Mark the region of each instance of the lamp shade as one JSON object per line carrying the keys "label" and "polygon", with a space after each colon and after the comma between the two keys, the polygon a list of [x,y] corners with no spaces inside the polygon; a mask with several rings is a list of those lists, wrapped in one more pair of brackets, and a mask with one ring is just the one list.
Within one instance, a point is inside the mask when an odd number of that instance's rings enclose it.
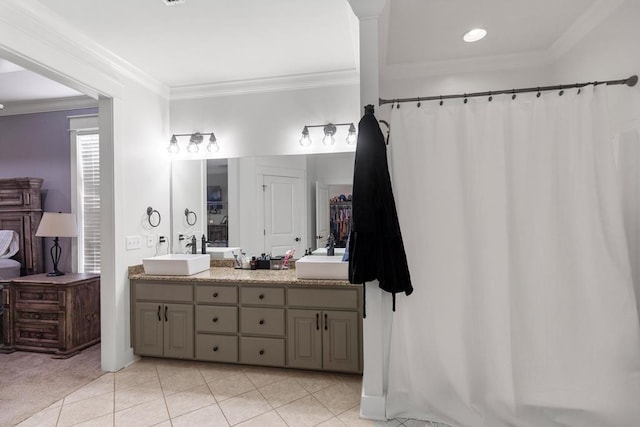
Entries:
{"label": "lamp shade", "polygon": [[70,213],[62,213],[44,212],[36,233],[36,237],[77,237],[77,228],[75,215]]}

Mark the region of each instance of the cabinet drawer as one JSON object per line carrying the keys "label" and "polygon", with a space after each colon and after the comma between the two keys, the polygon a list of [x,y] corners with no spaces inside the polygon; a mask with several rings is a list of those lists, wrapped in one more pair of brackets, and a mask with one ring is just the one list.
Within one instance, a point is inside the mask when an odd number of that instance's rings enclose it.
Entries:
{"label": "cabinet drawer", "polygon": [[29,204],[29,193],[20,193],[15,191],[0,191],[0,206],[20,206]]}
{"label": "cabinet drawer", "polygon": [[193,290],[192,285],[187,283],[181,284],[141,282],[135,282],[135,299],[140,300],[168,301],[171,302],[189,302],[193,301]]}
{"label": "cabinet drawer", "polygon": [[240,291],[240,299],[242,304],[269,305],[284,305],[285,298],[284,297],[284,288],[276,287],[242,287]]}
{"label": "cabinet drawer", "polygon": [[201,360],[224,362],[238,362],[238,336],[232,336],[199,334],[198,334],[196,336],[196,359]]}
{"label": "cabinet drawer", "polygon": [[16,306],[23,304],[28,304],[49,305],[57,308],[60,304],[60,301],[64,299],[64,290],[59,294],[58,289],[54,287],[32,286],[23,286],[15,289],[15,300]]}
{"label": "cabinet drawer", "polygon": [[238,300],[237,291],[237,287],[233,286],[219,286],[197,285],[196,292],[196,301],[200,303],[213,303],[236,304]]}
{"label": "cabinet drawer", "polygon": [[242,307],[240,314],[240,329],[242,333],[266,335],[284,335],[285,327],[285,316],[284,309],[276,308],[256,308]]}
{"label": "cabinet drawer", "polygon": [[46,323],[16,323],[14,326],[14,339],[16,345],[23,345],[33,347],[55,348],[59,347],[59,329],[57,324]]}
{"label": "cabinet drawer", "polygon": [[57,323],[59,318],[59,312],[49,312],[22,310],[15,310],[15,322],[22,322],[26,321],[28,322]]}
{"label": "cabinet drawer", "polygon": [[358,289],[354,288],[349,288],[345,286],[345,289],[328,289],[306,288],[294,289],[290,288],[288,291],[288,305],[294,307],[331,308],[358,309]]}
{"label": "cabinet drawer", "polygon": [[242,337],[240,340],[240,359],[241,363],[275,366],[284,366],[285,357],[285,353],[284,339],[278,338],[258,338]]}
{"label": "cabinet drawer", "polygon": [[196,306],[196,330],[202,332],[237,333],[238,329],[237,311],[237,307],[221,306]]}

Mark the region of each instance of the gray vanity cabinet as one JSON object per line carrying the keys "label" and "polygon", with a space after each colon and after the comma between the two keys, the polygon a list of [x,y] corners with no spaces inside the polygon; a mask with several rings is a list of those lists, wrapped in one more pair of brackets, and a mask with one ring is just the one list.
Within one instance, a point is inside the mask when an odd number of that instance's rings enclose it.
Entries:
{"label": "gray vanity cabinet", "polygon": [[196,317],[195,321],[196,341],[196,359],[219,362],[238,363],[238,309],[237,305],[238,299],[238,288],[234,285],[218,285],[196,284]]}
{"label": "gray vanity cabinet", "polygon": [[[295,289],[291,288],[289,292],[289,307],[304,307],[304,309],[289,308],[287,312],[287,320],[288,342],[287,348],[288,366],[297,368],[352,372],[358,372],[360,364],[360,332],[361,327],[358,309],[358,292],[356,288],[346,289],[315,289],[305,288]],[[315,307],[319,309],[306,309]]]}
{"label": "gray vanity cabinet", "polygon": [[134,347],[135,353],[141,355],[187,359],[194,359],[194,341],[193,336],[194,318],[192,289],[191,285],[155,283],[137,283],[134,294],[135,300],[135,316]]}

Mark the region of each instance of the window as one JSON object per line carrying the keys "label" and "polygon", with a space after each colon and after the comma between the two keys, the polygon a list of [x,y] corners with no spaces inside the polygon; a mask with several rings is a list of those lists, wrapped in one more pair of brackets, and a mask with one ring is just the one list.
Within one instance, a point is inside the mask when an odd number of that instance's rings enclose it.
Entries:
{"label": "window", "polygon": [[[77,214],[78,232],[76,251],[77,257],[74,261],[76,271],[83,272],[100,273],[100,173],[99,150],[99,139],[96,116],[79,116],[70,118],[72,163],[76,165],[72,169],[72,210]],[[95,123],[95,127],[88,127],[91,123]]]}

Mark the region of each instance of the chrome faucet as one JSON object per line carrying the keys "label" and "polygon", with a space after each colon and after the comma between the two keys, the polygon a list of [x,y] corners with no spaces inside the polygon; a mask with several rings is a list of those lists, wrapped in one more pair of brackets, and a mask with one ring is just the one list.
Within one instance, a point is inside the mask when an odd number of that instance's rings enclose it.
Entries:
{"label": "chrome faucet", "polygon": [[330,234],[327,239],[327,256],[334,256],[335,240],[333,233],[330,233]]}

